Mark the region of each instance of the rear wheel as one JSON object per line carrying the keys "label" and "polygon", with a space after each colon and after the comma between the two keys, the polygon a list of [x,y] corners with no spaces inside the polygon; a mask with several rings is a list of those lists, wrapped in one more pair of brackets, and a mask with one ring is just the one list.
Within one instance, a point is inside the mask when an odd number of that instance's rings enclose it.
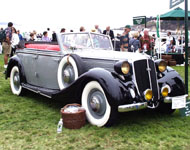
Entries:
{"label": "rear wheel", "polygon": [[23,89],[20,82],[20,75],[19,68],[16,66],[14,66],[11,71],[10,78],[10,84],[12,93],[16,95],[21,95],[23,93]]}
{"label": "rear wheel", "polygon": [[109,104],[107,100],[107,98],[100,84],[96,81],[92,81],[88,83],[87,83],[84,89],[83,88],[82,99],[82,105],[85,109],[86,111],[86,115],[89,122],[90,123],[99,127],[112,125],[114,120],[115,120],[114,112]]}

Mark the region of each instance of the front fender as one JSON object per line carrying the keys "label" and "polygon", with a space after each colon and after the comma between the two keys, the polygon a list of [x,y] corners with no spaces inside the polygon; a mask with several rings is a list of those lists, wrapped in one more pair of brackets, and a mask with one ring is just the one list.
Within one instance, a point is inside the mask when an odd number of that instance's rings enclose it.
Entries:
{"label": "front fender", "polygon": [[15,56],[11,57],[11,59],[9,61],[5,77],[6,79],[10,77],[10,75],[11,71],[14,66],[18,66],[20,73],[20,79],[21,83],[26,83],[26,79],[25,75],[24,68],[20,59],[16,54]]}
{"label": "front fender", "polygon": [[166,70],[163,74],[163,77],[158,80],[158,83],[160,87],[165,86],[163,85],[168,84],[170,86],[171,90],[171,91],[168,96],[172,97],[176,96],[185,95],[185,85],[182,78],[180,76],[175,70],[169,67],[168,66],[167,72]]}
{"label": "front fender", "polygon": [[102,87],[104,91],[107,98],[108,102],[112,107],[116,107],[123,104],[130,103],[130,96],[129,87],[134,88],[134,84],[130,81],[124,83],[118,76],[104,69],[98,68],[94,68],[83,74],[78,78],[75,82],[65,89],[62,90],[58,95],[62,97],[69,97],[70,100],[75,99],[79,100],[80,99],[84,88],[87,83],[91,81],[97,81]]}

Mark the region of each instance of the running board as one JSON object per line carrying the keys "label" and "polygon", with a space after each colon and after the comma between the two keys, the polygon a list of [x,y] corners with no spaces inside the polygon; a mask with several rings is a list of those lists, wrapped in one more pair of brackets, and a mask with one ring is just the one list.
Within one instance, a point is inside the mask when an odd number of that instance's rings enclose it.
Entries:
{"label": "running board", "polygon": [[142,109],[147,108],[147,102],[143,102],[145,103],[140,103],[130,104],[122,105],[118,106],[118,112],[127,112],[131,111],[138,110]]}
{"label": "running board", "polygon": [[52,95],[60,90],[48,89],[39,87],[28,84],[22,84],[22,87],[28,90],[41,95],[49,98],[52,98]]}

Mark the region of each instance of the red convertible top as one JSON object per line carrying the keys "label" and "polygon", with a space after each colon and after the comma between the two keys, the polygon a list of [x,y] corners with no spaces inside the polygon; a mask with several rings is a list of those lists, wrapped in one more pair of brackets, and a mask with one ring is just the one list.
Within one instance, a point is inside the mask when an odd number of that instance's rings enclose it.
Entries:
{"label": "red convertible top", "polygon": [[37,49],[42,50],[49,50],[60,51],[59,45],[44,44],[36,44],[26,43],[25,46],[27,48]]}

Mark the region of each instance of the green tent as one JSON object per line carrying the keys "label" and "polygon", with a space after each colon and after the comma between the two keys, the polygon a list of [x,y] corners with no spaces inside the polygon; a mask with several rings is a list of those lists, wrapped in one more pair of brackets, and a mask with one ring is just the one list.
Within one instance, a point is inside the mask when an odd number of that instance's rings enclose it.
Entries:
{"label": "green tent", "polygon": [[[178,8],[175,9],[168,12],[164,14],[160,15],[160,19],[163,20],[184,20],[185,15],[185,11],[182,9],[178,7]],[[188,12],[188,17],[190,21],[190,12]]]}

